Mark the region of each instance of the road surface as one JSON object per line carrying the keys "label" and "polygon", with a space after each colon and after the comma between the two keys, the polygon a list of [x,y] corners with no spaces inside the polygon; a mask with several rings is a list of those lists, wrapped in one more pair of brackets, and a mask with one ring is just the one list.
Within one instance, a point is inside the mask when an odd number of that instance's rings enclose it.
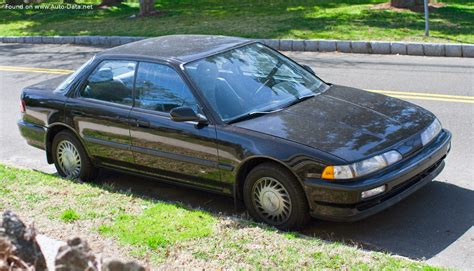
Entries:
{"label": "road surface", "polygon": [[[362,221],[350,224],[313,221],[302,233],[327,239],[355,243],[365,248],[378,250],[426,261],[431,264],[469,270],[474,270],[474,63],[474,59],[378,55],[366,55],[327,53],[292,52],[287,54],[302,63],[310,65],[320,77],[329,82],[372,90],[402,98],[431,110],[453,134],[452,150],[447,160],[446,168],[434,181],[410,197],[388,210]],[[27,145],[21,138],[15,123],[19,116],[19,97],[21,88],[34,83],[51,78],[78,67],[101,48],[57,45],[0,44],[0,162],[53,173],[55,168],[46,163],[44,153]],[[156,181],[106,171],[101,173],[99,182],[113,182],[117,187],[131,188],[132,192],[141,195],[153,196],[158,199],[177,201],[196,207],[201,207],[214,212],[234,214],[231,199],[202,192],[161,184]]]}

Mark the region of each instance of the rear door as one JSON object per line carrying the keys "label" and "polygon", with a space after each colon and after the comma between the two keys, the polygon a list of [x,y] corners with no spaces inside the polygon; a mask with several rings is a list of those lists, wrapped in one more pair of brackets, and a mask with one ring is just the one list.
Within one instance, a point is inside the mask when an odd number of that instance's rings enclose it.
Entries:
{"label": "rear door", "polygon": [[133,95],[132,93],[137,62],[124,60],[103,60],[96,67],[80,87],[75,96],[69,99],[66,105],[66,113],[75,129],[79,133],[85,144],[91,158],[102,164],[123,167],[130,167],[133,162],[133,154],[131,150],[131,144],[129,128],[129,115],[131,111],[133,103]]}
{"label": "rear door", "polygon": [[134,155],[136,164],[140,166],[142,171],[155,174],[165,178],[214,190],[221,192],[230,193],[230,185],[225,185],[220,182],[215,126],[211,124],[202,126],[191,122],[176,122],[171,120],[169,113],[171,109],[181,106],[191,107],[197,112],[202,113],[194,96],[177,71],[172,67],[164,64],[140,62],[137,71],[137,76],[135,86],[135,105],[130,114],[131,122],[135,121],[135,125],[131,125],[130,130]]}

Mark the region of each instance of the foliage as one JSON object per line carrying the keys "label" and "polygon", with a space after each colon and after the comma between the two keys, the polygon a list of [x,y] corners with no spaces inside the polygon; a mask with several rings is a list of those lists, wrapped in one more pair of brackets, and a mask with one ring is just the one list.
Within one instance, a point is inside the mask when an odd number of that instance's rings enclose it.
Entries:
{"label": "foliage", "polygon": [[[254,38],[341,39],[364,40],[395,40],[474,43],[474,2],[467,0],[444,0],[445,6],[437,8],[430,14],[431,26],[431,38],[424,37],[424,18],[422,13],[377,8],[385,0],[318,0],[314,1],[300,0],[287,1],[281,0],[237,0],[169,1],[157,0],[155,6],[160,12],[160,16],[154,16],[130,19],[129,17],[139,13],[138,1],[125,2],[121,5],[108,8],[88,10],[0,10],[0,35],[110,35],[133,36],[155,36],[171,34],[218,34]],[[79,3],[99,3],[94,0],[78,0]]]}
{"label": "foliage", "polygon": [[[165,202],[140,196],[128,190],[123,191],[108,183],[106,179],[99,183],[79,183],[35,171],[11,168],[0,164],[0,206],[13,211],[25,219],[31,221],[46,234],[52,237],[61,238],[65,236],[89,236],[95,232],[89,240],[94,240],[93,246],[102,247],[120,246],[139,262],[157,265],[156,269],[180,269],[191,266],[196,269],[273,269],[292,270],[296,267],[303,269],[409,270],[439,270],[423,263],[389,255],[384,253],[363,251],[355,247],[301,235],[297,233],[284,233],[268,227],[236,218],[225,218],[212,213],[190,208],[177,203]],[[24,197],[33,193],[35,197]],[[111,242],[111,238],[119,242]]]}

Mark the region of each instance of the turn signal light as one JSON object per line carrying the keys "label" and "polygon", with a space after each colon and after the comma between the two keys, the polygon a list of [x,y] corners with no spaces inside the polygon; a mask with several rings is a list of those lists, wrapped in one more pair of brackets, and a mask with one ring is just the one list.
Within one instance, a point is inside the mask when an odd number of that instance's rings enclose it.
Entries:
{"label": "turn signal light", "polygon": [[334,166],[327,166],[324,170],[322,174],[322,178],[324,179],[328,179],[329,180],[334,179]]}

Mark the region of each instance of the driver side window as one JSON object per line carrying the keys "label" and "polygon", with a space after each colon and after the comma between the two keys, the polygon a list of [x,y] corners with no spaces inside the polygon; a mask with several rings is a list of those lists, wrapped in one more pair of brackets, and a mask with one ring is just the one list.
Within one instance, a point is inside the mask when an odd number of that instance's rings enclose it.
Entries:
{"label": "driver side window", "polygon": [[154,63],[140,62],[138,69],[137,77],[135,85],[137,94],[135,107],[169,113],[173,108],[185,106],[193,108],[197,113],[198,109],[197,104],[195,99],[188,87],[176,71],[172,68],[168,66]]}

